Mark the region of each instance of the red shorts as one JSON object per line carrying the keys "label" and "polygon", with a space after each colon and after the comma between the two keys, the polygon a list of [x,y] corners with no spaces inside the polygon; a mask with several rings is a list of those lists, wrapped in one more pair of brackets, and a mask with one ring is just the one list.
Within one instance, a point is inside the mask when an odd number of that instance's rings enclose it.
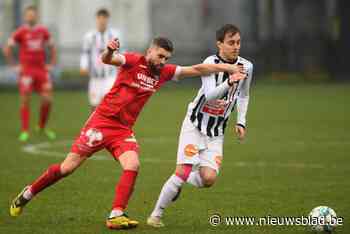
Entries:
{"label": "red shorts", "polygon": [[52,84],[49,76],[49,72],[44,68],[22,68],[24,69],[20,72],[19,81],[18,79],[19,90],[21,95],[30,94],[33,90],[39,93],[44,93],[42,92],[50,91],[52,88]]}
{"label": "red shorts", "polygon": [[71,148],[71,152],[79,154],[80,156],[89,157],[94,153],[104,148],[108,150],[113,156],[116,160],[122,154],[127,151],[135,151],[137,154],[139,151],[139,147],[134,135],[133,131],[127,127],[123,125],[116,120],[105,117],[100,114],[96,112],[93,112],[85,124],[80,133],[80,136],[77,137]]}

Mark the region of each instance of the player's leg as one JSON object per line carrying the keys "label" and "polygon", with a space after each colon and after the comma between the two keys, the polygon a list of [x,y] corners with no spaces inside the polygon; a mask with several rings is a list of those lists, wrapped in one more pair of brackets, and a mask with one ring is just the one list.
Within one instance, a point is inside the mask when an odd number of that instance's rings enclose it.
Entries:
{"label": "player's leg", "polygon": [[198,129],[190,122],[188,118],[185,118],[182,127],[180,134],[179,141],[177,156],[177,166],[174,174],[170,176],[163,186],[153,211],[147,221],[148,224],[154,227],[160,227],[164,226],[161,220],[165,209],[171,202],[176,200],[180,193],[182,187],[187,180],[190,175],[192,170],[192,166],[199,163],[199,149],[201,148],[202,136]]}
{"label": "player's leg", "polygon": [[216,182],[220,167],[222,162],[223,156],[223,139],[224,141],[223,135],[219,137],[211,138],[206,143],[207,147],[205,150],[201,151],[199,155],[200,161],[200,166],[198,171],[193,171],[189,177],[187,182],[196,186],[196,180],[197,182],[200,177],[202,186],[197,186],[198,187],[211,187]]}
{"label": "player's leg", "polygon": [[51,130],[46,128],[46,127],[49,117],[51,111],[52,103],[52,94],[53,92],[52,83],[49,77],[49,73],[46,71],[37,71],[37,76],[36,80],[37,90],[40,96],[40,112],[39,117],[38,130],[42,132],[47,135],[48,138],[52,140],[56,138],[56,134]]}
{"label": "player's leg", "polygon": [[30,110],[30,99],[33,86],[33,79],[31,74],[27,72],[22,72],[20,75],[18,83],[20,96],[20,112],[21,128],[21,132],[19,138],[20,141],[24,142],[28,141],[29,137],[29,132]]}
{"label": "player's leg", "polygon": [[93,112],[101,100],[101,88],[102,88],[101,84],[101,80],[98,78],[96,78],[90,77],[88,87],[88,97],[91,108],[91,112]]}
{"label": "player's leg", "polygon": [[176,166],[176,169],[174,174],[170,176],[163,186],[153,211],[150,216],[147,220],[147,224],[154,227],[163,227],[164,225],[161,219],[165,210],[172,202],[176,201],[180,194],[182,187],[187,180],[191,172],[193,164],[181,164]]}
{"label": "player's leg", "polygon": [[87,121],[85,125],[80,132],[80,134],[75,141],[71,147],[71,151],[65,159],[61,164],[55,164],[51,166],[39,177],[29,186],[24,189],[13,201],[11,205],[10,212],[11,216],[19,216],[25,204],[34,196],[44,189],[55,183],[64,177],[70,174],[84,162],[86,158],[87,158],[95,152],[103,148],[105,143],[102,130],[99,129],[100,119],[98,115],[92,114]]}
{"label": "player's leg", "polygon": [[33,197],[46,188],[56,183],[62,178],[67,176],[73,172],[76,169],[85,161],[86,157],[80,156],[79,154],[71,152],[67,156],[63,162],[59,164],[54,164],[47,168],[47,170],[40,176],[30,185],[24,188],[20,194],[12,201],[10,208],[10,215],[15,217],[20,215],[24,207]]}
{"label": "player's leg", "polygon": [[[133,192],[138,173],[139,167],[140,165],[138,155],[138,146],[135,139],[132,137],[123,142],[119,143],[119,146],[110,151],[116,159],[118,159],[123,170],[118,182],[115,188],[115,195],[114,200],[112,206],[112,210],[109,217],[106,222],[107,227],[111,229],[133,228],[137,226],[139,222],[128,217],[125,213],[129,200]],[[128,142],[128,140],[133,140],[133,142]]]}

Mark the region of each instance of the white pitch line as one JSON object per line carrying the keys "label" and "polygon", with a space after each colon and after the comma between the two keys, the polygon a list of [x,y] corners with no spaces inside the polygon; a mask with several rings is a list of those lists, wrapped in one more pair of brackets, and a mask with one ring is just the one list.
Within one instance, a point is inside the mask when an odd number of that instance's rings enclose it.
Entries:
{"label": "white pitch line", "polygon": [[[64,141],[50,142],[45,142],[34,144],[29,144],[22,147],[22,151],[28,154],[35,155],[40,155],[48,157],[61,158],[67,157],[65,153],[53,150],[52,147],[63,146],[69,146],[74,141],[68,140],[62,140]],[[250,162],[240,161],[234,162],[228,162],[224,165],[229,165],[237,167],[268,167],[291,168],[297,168],[301,169],[306,168],[319,169],[330,168],[336,168],[336,165],[326,165],[312,163],[308,164],[302,163],[284,163],[276,162],[278,163],[259,161],[254,163]],[[175,164],[177,160],[171,160],[156,158],[147,157],[143,156],[144,157],[140,157],[141,162],[148,163],[171,163]],[[100,161],[113,160],[113,157],[109,155],[99,153],[92,156],[89,160],[96,160]],[[158,139],[163,142],[170,142],[170,139],[164,138],[146,138],[141,141],[151,143],[155,142],[159,143]]]}

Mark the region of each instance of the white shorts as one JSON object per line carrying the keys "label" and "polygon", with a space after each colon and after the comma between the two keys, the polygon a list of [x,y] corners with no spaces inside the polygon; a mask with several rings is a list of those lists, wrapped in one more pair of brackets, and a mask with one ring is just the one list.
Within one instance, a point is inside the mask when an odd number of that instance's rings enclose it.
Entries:
{"label": "white shorts", "polygon": [[209,137],[200,132],[197,127],[193,125],[188,116],[186,116],[183,122],[179,138],[178,150],[177,155],[177,164],[190,164],[201,167],[204,166],[209,167],[213,169],[218,173],[223,157],[223,148],[224,136],[213,137]]}
{"label": "white shorts", "polygon": [[90,78],[88,88],[89,101],[91,106],[97,106],[102,100],[105,95],[106,94],[107,94],[114,84],[115,78],[115,77],[110,76],[112,77],[98,78]]}

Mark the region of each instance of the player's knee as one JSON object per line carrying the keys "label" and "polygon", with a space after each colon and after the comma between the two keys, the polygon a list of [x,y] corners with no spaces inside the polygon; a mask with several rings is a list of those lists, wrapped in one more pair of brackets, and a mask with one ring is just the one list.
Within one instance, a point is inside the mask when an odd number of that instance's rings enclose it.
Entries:
{"label": "player's knee", "polygon": [[62,176],[67,176],[74,172],[82,163],[85,159],[85,158],[80,156],[80,155],[72,153],[70,153],[65,160],[61,163],[60,168]]}
{"label": "player's knee", "polygon": [[206,171],[208,170],[203,170],[205,171],[201,171],[201,176],[204,188],[205,187],[210,187],[214,185],[216,181],[217,175],[216,171],[212,170]]}
{"label": "player's knee", "polygon": [[140,164],[138,160],[136,161],[132,161],[127,164],[124,168],[124,170],[127,170],[138,171],[140,167]]}
{"label": "player's knee", "polygon": [[42,94],[41,97],[42,102],[50,103],[52,100],[52,95],[51,94],[45,93],[46,94]]}
{"label": "player's knee", "polygon": [[20,101],[21,101],[21,105],[24,106],[29,105],[30,101],[30,96],[28,95],[22,95]]}

